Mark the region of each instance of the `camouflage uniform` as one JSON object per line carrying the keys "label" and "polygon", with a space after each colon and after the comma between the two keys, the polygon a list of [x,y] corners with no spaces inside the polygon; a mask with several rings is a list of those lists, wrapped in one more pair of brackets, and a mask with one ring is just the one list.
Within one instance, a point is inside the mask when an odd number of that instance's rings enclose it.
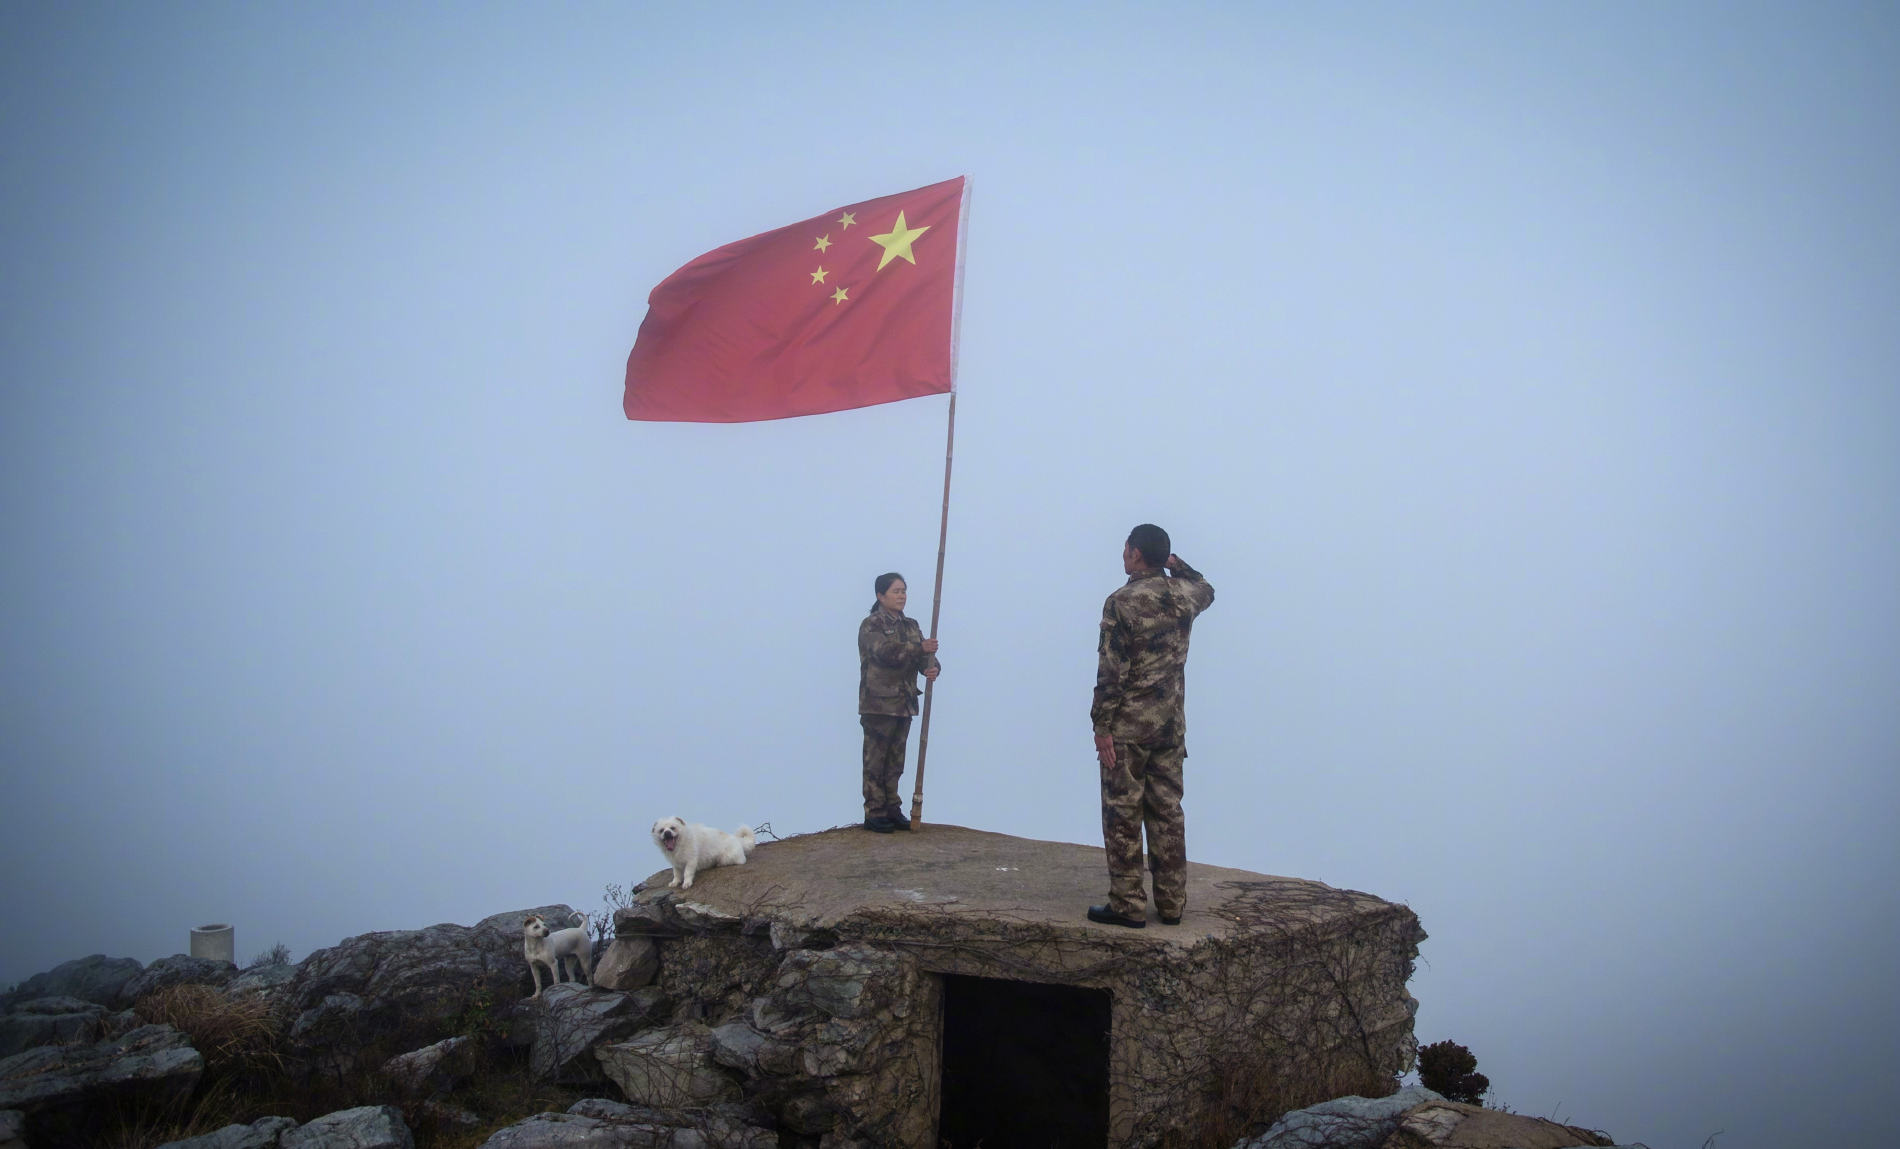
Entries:
{"label": "camouflage uniform", "polygon": [[911,717],[918,713],[916,675],[939,665],[935,656],[923,653],[921,630],[916,620],[878,608],[861,622],[858,638],[861,668],[859,711],[864,732],[863,792],[866,820],[879,816],[903,819],[899,782],[903,769]]}
{"label": "camouflage uniform", "polygon": [[1159,569],[1137,572],[1105,601],[1100,637],[1098,675],[1091,714],[1095,735],[1113,738],[1116,764],[1101,772],[1103,832],[1111,885],[1109,911],[1140,920],[1146,915],[1142,875],[1142,834],[1145,825],[1157,911],[1166,918],[1176,918],[1185,910],[1185,829],[1181,805],[1185,752],[1184,673],[1193,619],[1213,602],[1214,592],[1198,572],[1178,562],[1170,579]]}

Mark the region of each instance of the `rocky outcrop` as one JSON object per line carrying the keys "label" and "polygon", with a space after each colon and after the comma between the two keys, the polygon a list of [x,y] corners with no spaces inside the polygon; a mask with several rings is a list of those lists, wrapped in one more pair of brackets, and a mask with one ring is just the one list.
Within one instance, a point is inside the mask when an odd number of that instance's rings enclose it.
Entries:
{"label": "rocky outcrop", "polygon": [[39,998],[19,1003],[12,1012],[0,1014],[0,1059],[37,1046],[95,1041],[100,1037],[102,1025],[109,1012],[103,1005],[71,997],[57,996]]}
{"label": "rocky outcrop", "polygon": [[1235,1149],[1379,1149],[1398,1127],[1407,1112],[1424,1102],[1444,1102],[1443,1096],[1421,1087],[1409,1087],[1384,1098],[1343,1097],[1284,1114],[1263,1135],[1238,1143]]}
{"label": "rocky outcrop", "polygon": [[659,965],[657,946],[650,937],[630,935],[612,940],[595,965],[592,982],[596,988],[624,992],[641,988],[651,983],[658,971]]}
{"label": "rocky outcrop", "polygon": [[392,1106],[367,1106],[329,1114],[284,1132],[279,1143],[280,1149],[414,1149],[413,1135],[402,1118],[400,1111]]}
{"label": "rocky outcrop", "polygon": [[418,930],[390,931],[360,935],[309,955],[277,994],[295,1018],[290,1030],[293,1043],[313,1064],[347,1060],[354,1049],[411,1028],[419,1031],[438,1026],[470,1007],[483,993],[497,1003],[527,995],[532,987],[522,949],[522,925],[530,915],[562,920],[573,911],[562,904],[496,914],[472,926],[442,924]]}
{"label": "rocky outcrop", "polygon": [[0,1110],[0,1149],[25,1149],[24,1133],[25,1115],[17,1110]]}
{"label": "rocky outcrop", "polygon": [[203,1071],[203,1060],[183,1033],[169,1026],[148,1024],[117,1039],[88,1045],[41,1046],[0,1060],[0,1109],[17,1109],[30,1116],[38,1112],[87,1105],[109,1097],[134,1098],[161,1104],[189,1096]]}
{"label": "rocky outcrop", "polygon": [[740,1084],[713,1061],[710,1031],[703,1025],[688,1023],[651,1030],[624,1042],[600,1045],[594,1051],[605,1073],[633,1104],[660,1109],[688,1109],[740,1098]]}
{"label": "rocky outcrop", "polygon": [[412,1095],[423,1095],[448,1092],[472,1071],[476,1042],[472,1036],[463,1035],[446,1039],[417,1050],[391,1058],[383,1066],[384,1072],[402,1092]]}
{"label": "rocky outcrop", "polygon": [[1565,1125],[1533,1116],[1508,1113],[1479,1106],[1436,1099],[1414,1106],[1402,1115],[1396,1129],[1381,1145],[1380,1149],[1570,1149],[1581,1146],[1611,1146],[1612,1142],[1594,1131]]}
{"label": "rocky outcrop", "polygon": [[650,986],[630,994],[589,988],[567,982],[546,988],[540,997],[518,1005],[516,1013],[528,1016],[533,1033],[529,1072],[534,1079],[575,1083],[601,1079],[601,1062],[593,1056],[594,1047],[633,1035],[656,1024],[666,999],[660,990]]}
{"label": "rocky outcrop", "polygon": [[224,987],[238,977],[240,971],[233,962],[201,958],[178,954],[155,961],[126,982],[120,992],[125,1001],[134,1003],[148,994],[170,986],[188,984]]}
{"label": "rocky outcrop", "polygon": [[18,1004],[35,998],[61,996],[92,1002],[114,1010],[125,1008],[133,1002],[122,993],[126,983],[141,972],[143,964],[132,958],[109,958],[101,953],[72,960],[29,978],[9,993],[0,996],[0,1010],[12,1010]]}
{"label": "rocky outcrop", "polygon": [[543,1113],[498,1131],[484,1143],[483,1149],[775,1149],[779,1142],[778,1134],[757,1124],[758,1116],[742,1106],[729,1104],[691,1111],[661,1110],[600,1099],[588,1099],[575,1104],[567,1113]]}
{"label": "rocky outcrop", "polygon": [[231,1124],[208,1134],[163,1144],[157,1149],[280,1149],[282,1134],[297,1127],[298,1122],[290,1117],[264,1117],[250,1124]]}
{"label": "rocky outcrop", "polygon": [[273,997],[294,980],[301,968],[301,963],[284,962],[252,967],[242,971],[222,988],[227,997],[238,999],[259,995]]}

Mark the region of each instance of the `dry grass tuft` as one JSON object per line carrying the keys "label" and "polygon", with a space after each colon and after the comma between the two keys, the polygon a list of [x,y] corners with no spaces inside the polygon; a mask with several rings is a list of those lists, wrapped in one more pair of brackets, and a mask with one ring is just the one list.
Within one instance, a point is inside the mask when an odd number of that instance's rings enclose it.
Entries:
{"label": "dry grass tuft", "polygon": [[158,990],[142,998],[134,1008],[141,1021],[151,1024],[169,1024],[185,1033],[205,1060],[207,1071],[220,1076],[229,1071],[282,1070],[283,1062],[279,1047],[283,1029],[267,1003],[255,997],[233,1001],[213,987],[201,985],[177,985]]}

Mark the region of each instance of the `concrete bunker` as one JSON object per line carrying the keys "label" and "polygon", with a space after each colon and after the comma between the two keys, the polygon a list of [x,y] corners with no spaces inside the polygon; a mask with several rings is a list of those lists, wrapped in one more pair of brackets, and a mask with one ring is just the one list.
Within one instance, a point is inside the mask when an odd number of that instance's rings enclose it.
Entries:
{"label": "concrete bunker", "polygon": [[1167,1136],[1244,1131],[1250,1121],[1344,1094],[1385,1095],[1412,1064],[1414,1002],[1405,989],[1423,932],[1409,908],[1319,883],[1190,863],[1188,911],[1181,925],[1135,931],[1087,922],[1086,905],[1101,898],[1107,877],[1100,849],[931,824],[909,835],[870,835],[853,827],[762,844],[747,865],[701,872],[691,890],[668,889],[663,871],[614,919],[618,943],[650,956],[671,1024],[595,1050],[604,1071],[638,1104],[688,1107],[733,1102],[764,1108],[781,1130],[814,1149],[936,1149],[941,1142],[1004,1149],[1011,1143],[1147,1146]]}

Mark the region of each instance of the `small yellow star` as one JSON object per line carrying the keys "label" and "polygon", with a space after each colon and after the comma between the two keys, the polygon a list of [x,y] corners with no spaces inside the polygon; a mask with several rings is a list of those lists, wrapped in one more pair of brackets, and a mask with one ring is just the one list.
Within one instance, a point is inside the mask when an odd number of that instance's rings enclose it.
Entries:
{"label": "small yellow star", "polygon": [[847,228],[855,223],[855,213],[849,212],[844,212],[839,222],[842,228]]}
{"label": "small yellow star", "polygon": [[818,269],[811,273],[812,281],[815,284],[822,284],[829,273],[824,270],[821,265]]}
{"label": "small yellow star", "polygon": [[834,300],[834,304],[840,304],[848,299],[847,293],[847,289],[839,288],[832,297]]}
{"label": "small yellow star", "polygon": [[828,234],[818,238],[814,249],[822,252],[827,250],[830,245]]}
{"label": "small yellow star", "polygon": [[877,270],[880,270],[894,258],[900,257],[916,265],[911,245],[915,239],[930,229],[930,225],[913,229],[907,228],[904,211],[900,211],[892,232],[868,237],[884,247]]}

